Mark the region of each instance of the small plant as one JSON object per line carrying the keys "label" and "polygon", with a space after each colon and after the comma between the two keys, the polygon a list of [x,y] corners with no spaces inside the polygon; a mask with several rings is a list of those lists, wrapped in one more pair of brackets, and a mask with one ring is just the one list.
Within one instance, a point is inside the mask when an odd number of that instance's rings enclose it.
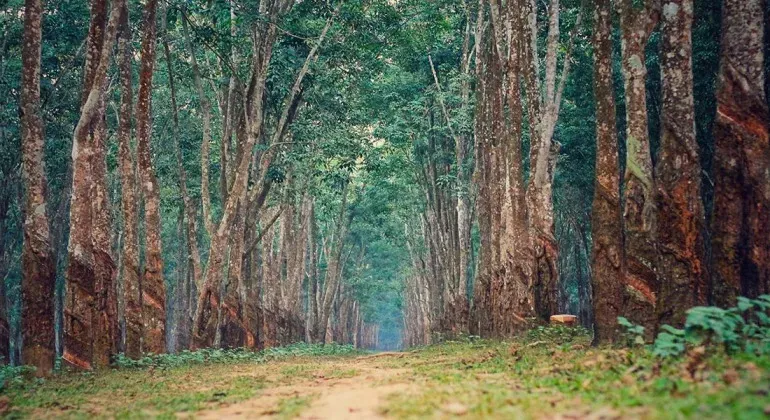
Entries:
{"label": "small plant", "polygon": [[763,295],[754,300],[739,296],[736,306],[726,309],[710,306],[693,307],[688,311],[684,329],[679,329],[666,325],[662,326],[653,346],[653,354],[662,357],[678,356],[684,353],[689,346],[703,346],[709,348],[720,344],[726,352],[732,354],[742,352],[760,355],[770,354],[770,300],[770,295]]}
{"label": "small plant", "polygon": [[680,329],[675,328],[669,325],[663,325],[652,347],[652,351],[655,356],[666,358],[667,357],[679,356],[685,352],[686,344],[685,331]]}
{"label": "small plant", "polygon": [[15,385],[21,385],[31,377],[35,371],[35,368],[30,366],[18,366],[2,365],[0,368],[0,391],[1,391]]}
{"label": "small plant", "polygon": [[627,346],[631,347],[644,345],[644,334],[645,328],[640,325],[634,324],[624,317],[617,317],[618,324],[624,329],[622,336]]}

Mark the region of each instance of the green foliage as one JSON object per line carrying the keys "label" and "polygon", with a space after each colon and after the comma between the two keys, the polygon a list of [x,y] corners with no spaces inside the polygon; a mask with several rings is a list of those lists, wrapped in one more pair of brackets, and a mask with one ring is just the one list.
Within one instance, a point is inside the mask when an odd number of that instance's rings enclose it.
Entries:
{"label": "green foliage", "polygon": [[0,368],[0,391],[8,387],[21,384],[29,380],[34,372],[35,371],[34,367],[26,366],[20,366],[2,365]]}
{"label": "green foliage", "polygon": [[[542,418],[545,412],[554,417],[607,418],[763,418],[770,375],[770,359],[746,354],[743,358],[727,358],[720,354],[709,355],[703,362],[703,374],[696,380],[683,376],[683,361],[678,359],[659,359],[643,348],[623,349],[602,346],[594,347],[579,342],[562,348],[546,344],[535,345],[526,337],[509,342],[483,341],[472,343],[454,342],[420,348],[402,358],[392,359],[392,367],[412,368],[421,386],[416,392],[402,393],[389,402],[387,414],[396,418],[451,418],[445,409],[450,405],[465,407],[467,418]],[[724,378],[727,374],[739,377],[738,382],[727,382]]]}
{"label": "green foliage", "polygon": [[653,354],[660,357],[666,357],[677,356],[683,354],[686,348],[685,332],[668,325],[663,325],[653,345]]}
{"label": "green foliage", "polygon": [[[721,349],[730,354],[742,353],[760,355],[770,354],[770,295],[763,295],[755,299],[739,297],[735,307],[724,309],[712,306],[699,306],[688,310],[684,328],[680,329],[667,325],[662,326],[652,346],[652,354],[664,358],[679,356],[685,353],[690,347],[703,346],[713,351]],[[625,318],[619,317],[618,322],[625,330],[626,342],[630,345],[643,343],[644,328],[633,324]]]}
{"label": "green foliage", "polygon": [[194,351],[185,350],[177,354],[146,355],[139,359],[131,359],[122,354],[118,355],[115,361],[117,367],[130,369],[155,368],[172,368],[190,365],[215,363],[222,364],[247,363],[261,363],[293,357],[310,356],[339,356],[355,354],[362,352],[351,345],[342,345],[334,343],[325,345],[319,344],[298,343],[290,345],[265,349],[257,352],[245,348],[233,349],[202,349]]}
{"label": "green foliage", "polygon": [[618,317],[617,320],[619,325],[624,328],[622,335],[626,345],[630,347],[636,346],[644,344],[644,334],[645,328],[640,325],[636,325],[630,322],[627,318],[623,317]]}

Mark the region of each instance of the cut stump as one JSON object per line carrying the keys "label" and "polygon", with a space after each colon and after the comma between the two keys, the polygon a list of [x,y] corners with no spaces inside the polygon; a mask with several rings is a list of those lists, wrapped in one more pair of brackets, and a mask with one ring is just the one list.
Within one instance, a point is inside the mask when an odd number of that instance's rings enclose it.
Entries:
{"label": "cut stump", "polygon": [[562,325],[572,327],[577,326],[578,322],[577,321],[577,316],[573,315],[563,314],[558,315],[552,315],[550,318],[550,324],[555,326]]}

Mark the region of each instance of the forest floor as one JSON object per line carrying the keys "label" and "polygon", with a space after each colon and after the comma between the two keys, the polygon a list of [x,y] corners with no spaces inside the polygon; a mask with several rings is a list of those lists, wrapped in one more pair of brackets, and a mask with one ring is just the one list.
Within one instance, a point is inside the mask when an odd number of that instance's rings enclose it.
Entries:
{"label": "forest floor", "polygon": [[125,418],[289,418],[312,419],[418,418],[538,418],[561,419],[668,418],[767,418],[770,414],[770,358],[694,353],[676,360],[661,361],[643,349],[591,348],[586,337],[574,336],[564,330],[544,331],[510,342],[474,341],[452,342],[404,352],[364,353],[349,351],[335,354],[295,355],[267,359],[133,367],[82,374],[61,374],[45,380],[21,379],[11,380],[0,393],[0,417],[18,418],[83,417]]}

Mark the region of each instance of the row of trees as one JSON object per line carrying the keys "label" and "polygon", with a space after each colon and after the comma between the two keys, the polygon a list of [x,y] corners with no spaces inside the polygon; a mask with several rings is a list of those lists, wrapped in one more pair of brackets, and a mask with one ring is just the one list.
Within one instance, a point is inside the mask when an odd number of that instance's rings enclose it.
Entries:
{"label": "row of trees", "polygon": [[[406,343],[427,344],[437,335],[469,333],[485,336],[508,336],[563,310],[576,310],[588,326],[592,319],[570,300],[592,301],[596,341],[616,340],[618,315],[645,326],[650,337],[662,323],[682,325],[688,308],[703,304],[731,305],[739,295],[754,296],[768,292],[768,194],[768,106],[765,94],[764,13],[762,1],[724,1],[721,8],[721,29],[713,27],[707,37],[721,37],[716,88],[698,94],[717,99],[710,116],[697,109],[705,123],[697,124],[693,68],[693,32],[694,4],[692,0],[655,1],[601,0],[564,8],[555,0],[544,6],[527,0],[488,1],[457,5],[460,20],[453,29],[465,36],[455,42],[454,57],[446,60],[444,88],[429,55],[423,83],[432,82],[434,103],[426,105],[422,132],[429,133],[426,147],[416,145],[418,179],[426,195],[424,216],[413,230],[413,265],[404,296]],[[562,105],[573,108],[592,78],[595,113],[595,160],[590,235],[572,215],[581,209],[554,208],[568,186],[555,193],[554,183],[561,164],[572,165],[574,120],[559,124]],[[566,284],[583,273],[579,263],[589,257],[591,283],[569,291]],[[699,2],[701,24],[707,29],[710,17],[719,22],[719,8]],[[460,245],[465,237],[479,235],[476,261],[458,255],[475,248]],[[471,230],[466,209],[475,207],[478,232]],[[659,68],[659,82],[648,79],[648,62]],[[580,182],[580,174],[561,174],[564,183]],[[475,92],[475,113],[468,104],[471,81]],[[647,56],[652,35],[659,53]],[[615,75],[622,75],[623,89],[616,89]],[[467,299],[472,299],[470,312],[462,309]],[[567,255],[560,255],[561,244],[568,244]],[[581,80],[569,82],[573,70]],[[568,143],[566,154],[557,139]],[[703,181],[713,184],[704,192]],[[583,41],[590,27],[590,42]],[[444,119],[439,130],[432,126]]]}
{"label": "row of trees", "polygon": [[[316,120],[320,116],[305,101],[322,97],[328,92],[310,93],[308,78],[340,9],[310,8],[313,37],[288,47],[295,58],[285,65],[292,80],[274,80],[274,50],[287,47],[276,22],[285,21],[295,2],[284,0],[261,1],[251,17],[235,2],[217,4],[214,9],[188,10],[184,4],[144,2],[138,32],[130,20],[132,5],[124,0],[90,0],[88,33],[85,40],[79,115],[72,139],[69,180],[61,194],[69,199],[69,217],[61,220],[50,213],[45,153],[45,124],[41,107],[41,69],[44,6],[41,0],[26,0],[21,57],[24,69],[19,94],[24,197],[21,290],[21,337],[13,348],[22,349],[19,363],[36,366],[41,374],[52,370],[57,353],[67,365],[84,369],[106,367],[119,351],[129,357],[213,346],[263,348],[299,341],[348,343],[370,349],[378,344],[378,327],[367,322],[356,294],[341,282],[348,267],[355,246],[348,244],[349,198],[361,188],[353,165],[335,169],[336,182],[325,193],[321,218],[315,213],[320,193],[313,195],[306,190],[323,188],[325,174],[312,170],[314,165],[329,164],[329,155],[312,159],[315,146],[304,142],[297,157],[290,154],[303,135],[288,128],[306,108]],[[162,240],[164,221],[163,188],[156,175],[162,156],[152,150],[157,113],[153,113],[159,65],[164,63],[170,131],[171,164],[178,199],[175,277],[169,280]],[[183,149],[183,132],[199,141],[186,140],[200,150],[200,183],[192,188],[188,174],[191,161]],[[213,144],[218,146],[219,191],[212,191],[210,169]],[[10,358],[8,312],[3,311],[3,358]],[[57,252],[63,254],[65,291],[57,292]],[[186,108],[203,128],[185,130],[179,119]],[[185,104],[180,104],[180,62],[193,81],[194,91],[182,83]],[[68,241],[53,237],[54,224],[64,222],[69,228]],[[207,38],[199,32],[225,25],[226,36]],[[206,21],[224,10],[226,24]],[[197,58],[218,61],[203,70]],[[172,48],[175,35],[182,39],[184,48]],[[134,50],[134,32],[141,36],[138,54]],[[248,48],[238,48],[240,39],[252,41]],[[221,129],[221,139],[214,141],[214,128]],[[111,193],[111,184],[119,187],[120,194]],[[219,113],[211,108],[213,93]],[[113,136],[117,137],[117,150],[111,148]],[[212,196],[219,199],[218,208],[212,205]],[[50,3],[51,11],[66,12]]]}
{"label": "row of trees", "polygon": [[129,355],[215,346],[261,348],[300,340],[388,346],[426,344],[437,338],[468,333],[492,337],[508,336],[555,313],[570,311],[595,328],[597,341],[614,340],[617,315],[642,323],[651,335],[660,323],[681,324],[686,308],[705,303],[728,305],[738,296],[768,292],[768,133],[762,2],[729,0],[558,1],[543,3],[526,0],[313,2],[218,0],[206,3],[106,0],[53,3],[25,0],[0,11],[4,26],[0,80],[11,93],[0,97],[0,176],[0,352],[9,359],[50,370],[57,354],[73,367],[104,367],[118,351]]}

